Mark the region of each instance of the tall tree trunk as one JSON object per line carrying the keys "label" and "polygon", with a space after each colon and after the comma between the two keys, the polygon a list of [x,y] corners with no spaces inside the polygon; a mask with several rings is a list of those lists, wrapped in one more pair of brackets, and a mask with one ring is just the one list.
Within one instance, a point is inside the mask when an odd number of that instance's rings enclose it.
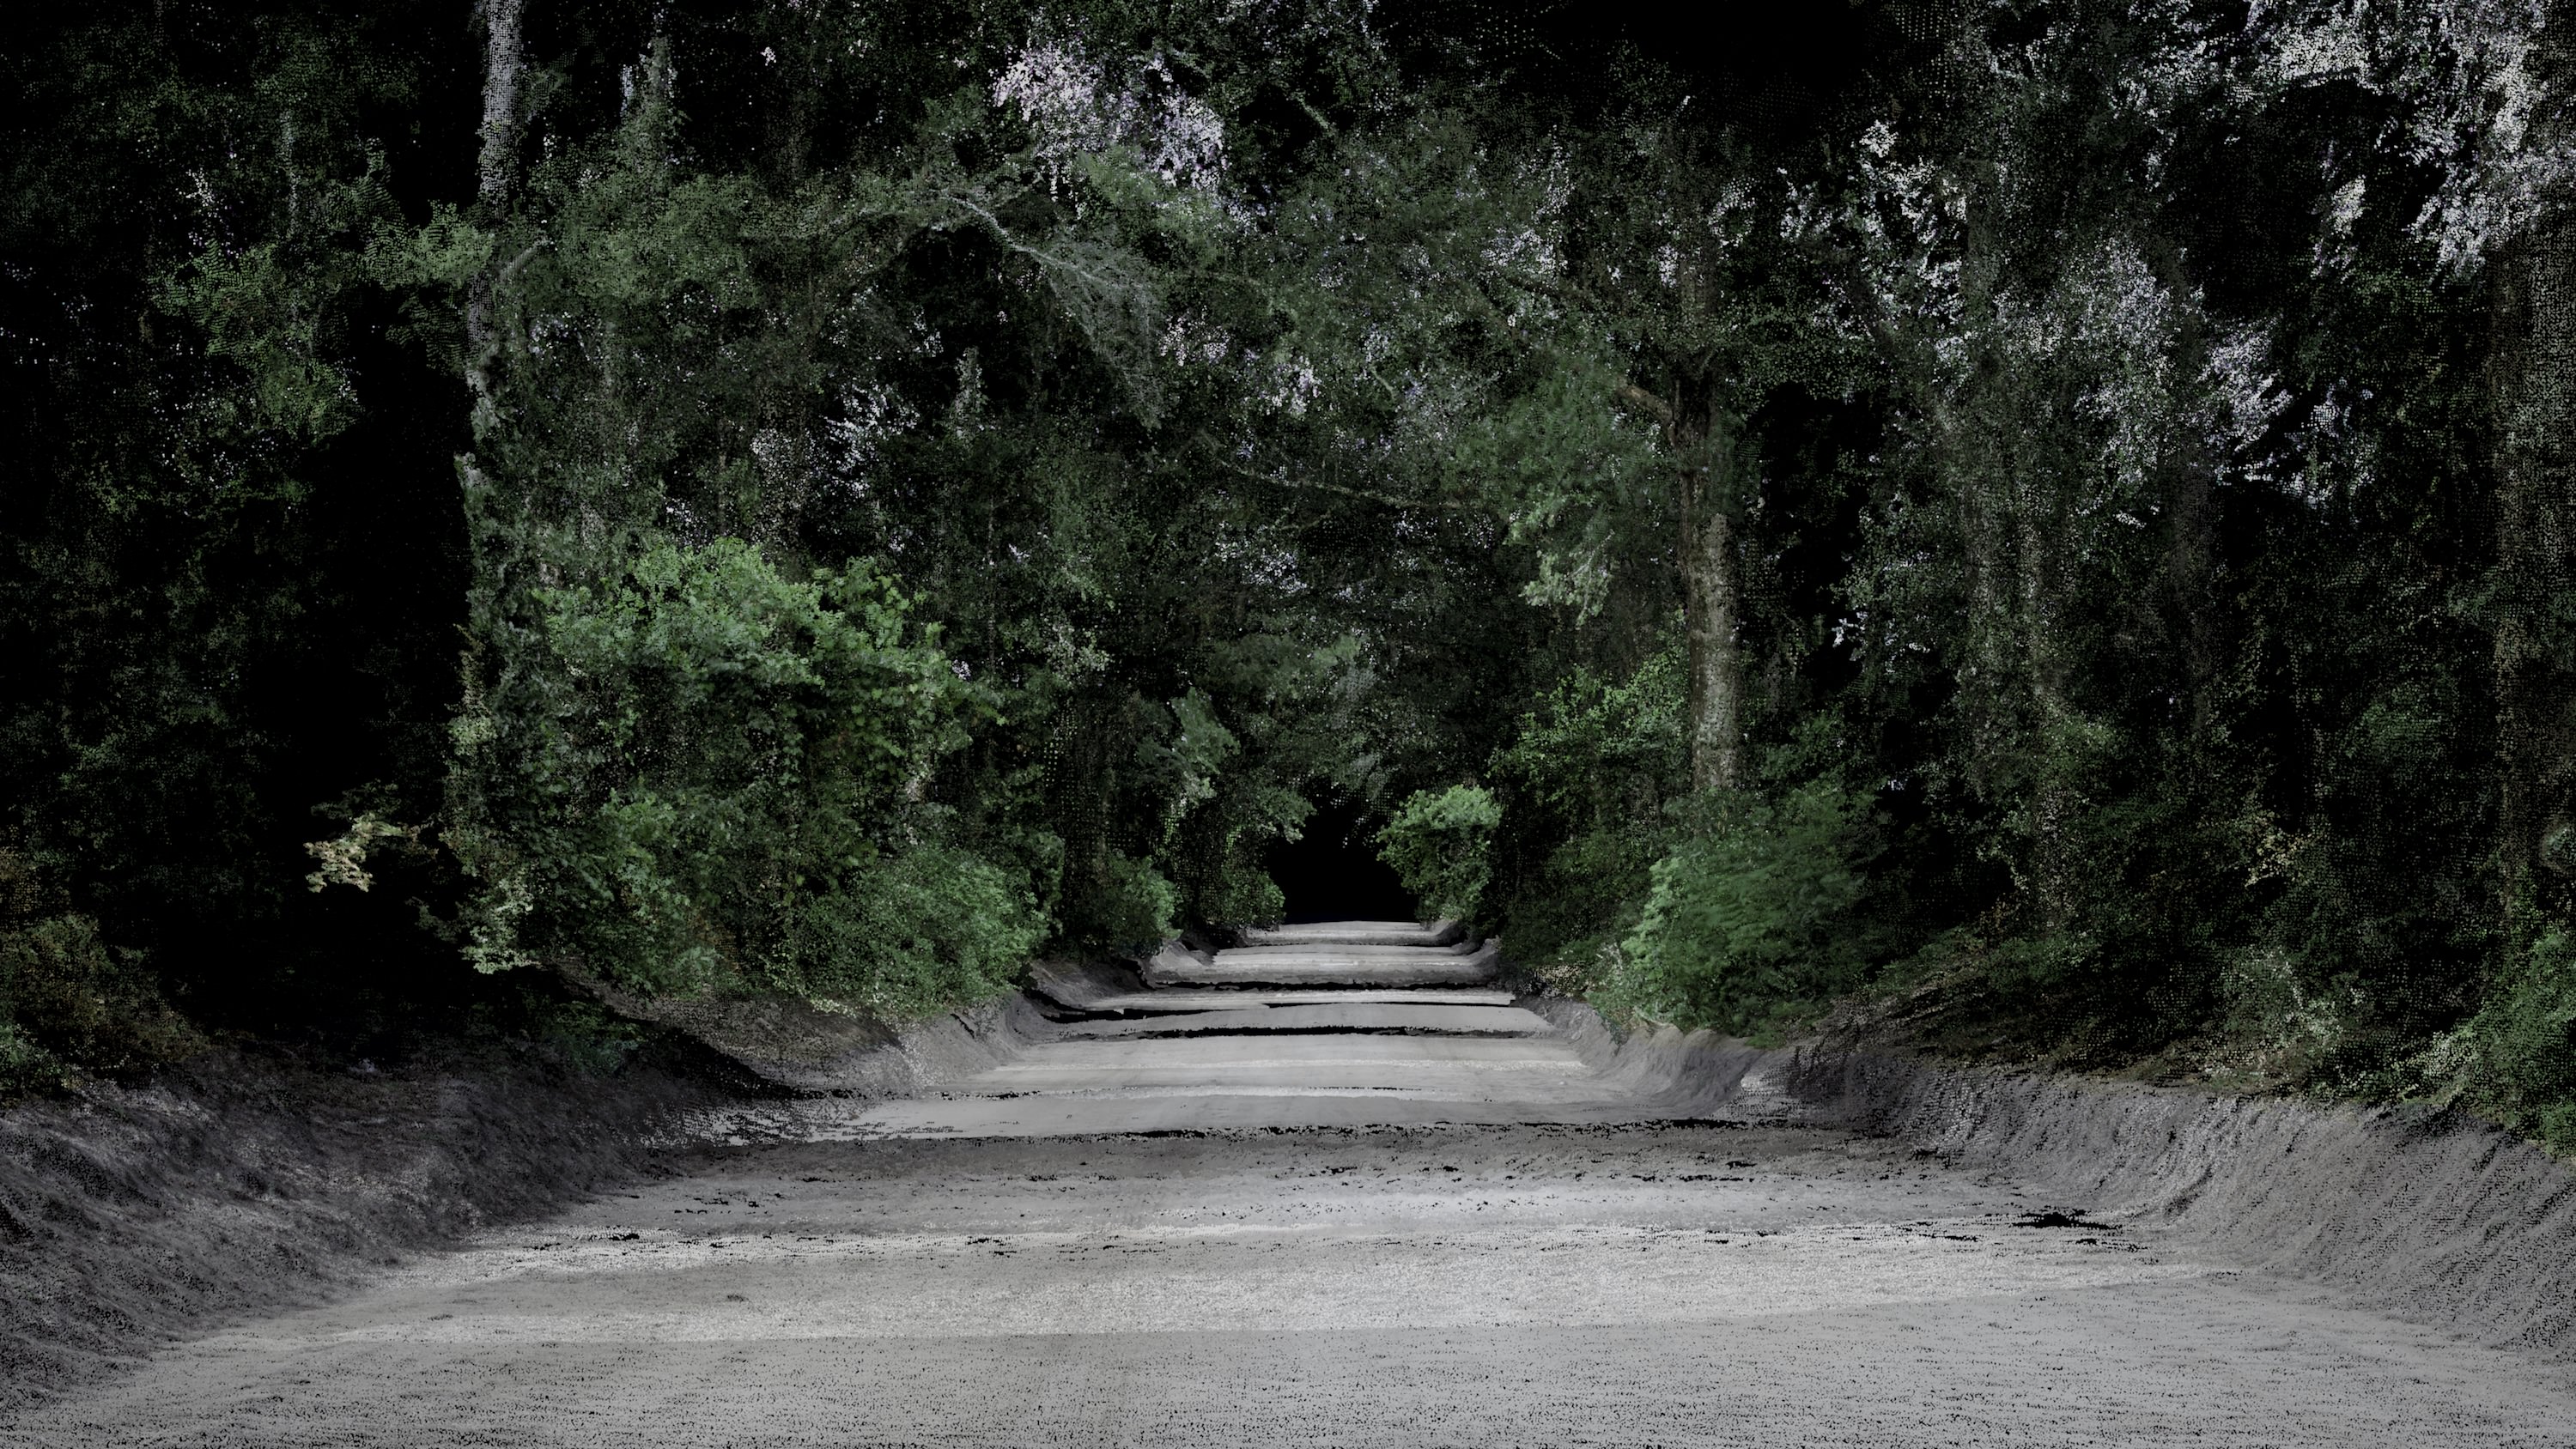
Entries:
{"label": "tall tree trunk", "polygon": [[1687,379],[1675,391],[1667,434],[1680,465],[1681,518],[1680,555],[1687,641],[1689,745],[1694,789],[1731,789],[1740,781],[1744,697],[1740,655],[1741,582],[1731,510],[1738,440],[1733,422],[1723,411],[1714,388],[1702,379]]}
{"label": "tall tree trunk", "polygon": [[[522,125],[519,95],[523,51],[521,26],[525,0],[483,0],[480,6],[486,29],[484,113],[480,131],[477,207],[485,224],[497,230],[509,207],[514,178],[514,160]],[[492,421],[493,367],[498,355],[497,325],[493,313],[503,274],[508,270],[495,256],[467,285],[468,384],[472,391],[477,434]]]}
{"label": "tall tree trunk", "polygon": [[2014,469],[2017,485],[2009,487],[2015,531],[2017,623],[2033,736],[2025,743],[2037,771],[2031,782],[2028,824],[2031,840],[2030,875],[2032,894],[2048,927],[2063,930],[2074,920],[2073,849],[2069,834],[2078,805],[2068,774],[2069,730],[2074,714],[2068,704],[2061,653],[2052,623],[2057,592],[2065,586],[2056,564],[2073,553],[2059,538],[2069,525],[2050,496],[2034,459]]}
{"label": "tall tree trunk", "polygon": [[2498,850],[2509,930],[2522,929],[2534,912],[2550,909],[2551,877],[2576,871],[2576,851],[2551,839],[2576,822],[2576,649],[2564,622],[2576,598],[2576,380],[2576,227],[2563,209],[2519,237],[2491,262],[2494,334],[2490,381],[2499,431],[2496,451],[2497,607],[2492,656],[2498,707]]}
{"label": "tall tree trunk", "polygon": [[[442,837],[477,886],[460,913],[469,940],[464,954],[480,970],[491,971],[533,963],[517,935],[529,898],[524,867],[516,863],[492,814],[488,786],[502,774],[496,755],[499,703],[513,666],[503,614],[513,551],[503,495],[479,451],[499,425],[497,368],[502,356],[495,300],[510,268],[495,255],[466,283],[464,380],[469,390],[471,448],[456,459],[471,562],[467,591],[467,639],[459,661],[461,695],[451,734]],[[520,121],[521,19],[525,0],[479,0],[477,9],[486,28],[486,77],[478,168],[477,221],[496,235],[502,234],[510,205]]]}
{"label": "tall tree trunk", "polygon": [[2022,406],[2010,357],[1991,352],[1954,393],[1932,406],[1942,469],[1956,513],[1966,610],[1958,675],[1961,716],[1967,732],[1964,772],[1973,791],[2016,812],[2027,849],[2016,870],[2022,899],[2045,929],[2063,929],[2074,917],[2068,833],[2078,804],[2066,771],[2067,726],[2072,722],[2052,615],[2063,581],[2055,565],[2065,555],[2063,511],[2054,497],[2056,460],[2034,442],[2056,421]]}

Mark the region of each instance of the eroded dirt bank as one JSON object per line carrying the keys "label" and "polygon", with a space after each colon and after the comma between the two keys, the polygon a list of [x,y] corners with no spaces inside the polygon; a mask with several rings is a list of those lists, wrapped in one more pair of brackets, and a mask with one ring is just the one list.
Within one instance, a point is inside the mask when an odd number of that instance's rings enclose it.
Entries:
{"label": "eroded dirt bank", "polygon": [[1967,1070],[1867,1049],[1808,1047],[1778,1063],[1776,1077],[1816,1120],[1891,1136],[1972,1168],[2006,1171],[2039,1190],[2117,1207],[2229,1262],[2335,1288],[2347,1299],[2488,1343],[2529,1349],[2576,1362],[2576,1170],[2466,1113],[2415,1107],[2334,1107],[2033,1074]]}
{"label": "eroded dirt bank", "polygon": [[687,1174],[609,1194],[548,1221],[388,1274],[347,1300],[210,1335],[98,1390],[11,1420],[0,1441],[18,1445],[1383,1444],[2003,1444],[2534,1445],[2576,1443],[2576,1385],[2559,1366],[2331,1305],[2313,1290],[2217,1261],[2155,1221],[2123,1221],[1884,1140],[1819,1127],[1719,1121],[1661,1125],[1317,1129],[1148,1137],[806,1143],[697,1151]]}
{"label": "eroded dirt bank", "polygon": [[76,1389],[195,1330],[340,1294],[422,1249],[444,1248],[493,1223],[531,1220],[609,1182],[626,1183],[655,1169],[655,1147],[686,1113],[734,1099],[716,1088],[647,1067],[600,1079],[495,1047],[383,1072],[324,1071],[218,1052],[145,1088],[95,1084],[73,1100],[25,1103],[0,1114],[0,1407]]}

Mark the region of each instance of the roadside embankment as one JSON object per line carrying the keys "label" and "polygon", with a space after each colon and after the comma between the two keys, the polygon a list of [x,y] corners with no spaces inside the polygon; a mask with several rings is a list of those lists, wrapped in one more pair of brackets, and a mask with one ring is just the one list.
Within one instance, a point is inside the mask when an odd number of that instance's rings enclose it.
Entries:
{"label": "roadside embankment", "polygon": [[230,1052],[211,1053],[140,1086],[94,1083],[69,1099],[30,1101],[0,1111],[0,1408],[46,1397],[202,1329],[323,1299],[409,1253],[446,1247],[493,1226],[541,1218],[595,1193],[669,1172],[667,1149],[695,1142],[715,1124],[806,1112],[845,1116],[854,1103],[908,1096],[1007,1056],[1048,1025],[1021,996],[899,1027],[790,1001],[644,1002],[589,986],[616,1010],[671,1033],[661,1057],[605,1076],[570,1070],[542,1054],[490,1044],[392,1070],[330,1070]]}
{"label": "roadside embankment", "polygon": [[1784,1052],[1781,1081],[1821,1122],[1899,1138],[1961,1166],[1993,1169],[2100,1212],[2153,1220],[2244,1266],[2327,1285],[2366,1306],[2486,1342],[2576,1358],[2576,1170],[2465,1112],[2414,1107],[2361,1108],[1951,1066],[1864,1047],[1823,1043]]}
{"label": "roadside embankment", "polygon": [[1990,1171],[2098,1214],[2158,1224],[2207,1253],[2246,1267],[2326,1286],[2353,1303],[2488,1343],[2576,1359],[2576,1170],[2467,1112],[2419,1107],[2356,1107],[1953,1065],[1870,1044],[1830,1040],[1768,1051],[1708,1032],[1656,1027],[1618,1036],[1587,1006],[1560,998],[1524,998],[1523,1004],[1553,1020],[1604,1075],[1618,1077],[1666,1116],[1782,1117],[1897,1139],[1955,1166]]}
{"label": "roadside embankment", "polygon": [[326,1070],[218,1051],[141,1086],[94,1083],[69,1099],[25,1102],[0,1113],[0,1408],[41,1398],[143,1356],[182,1335],[252,1314],[313,1302],[412,1251],[448,1245],[486,1226],[543,1215],[598,1189],[651,1174],[670,1127],[689,1111],[729,1099],[722,1089],[649,1065],[601,1078],[495,1046],[391,1071]]}

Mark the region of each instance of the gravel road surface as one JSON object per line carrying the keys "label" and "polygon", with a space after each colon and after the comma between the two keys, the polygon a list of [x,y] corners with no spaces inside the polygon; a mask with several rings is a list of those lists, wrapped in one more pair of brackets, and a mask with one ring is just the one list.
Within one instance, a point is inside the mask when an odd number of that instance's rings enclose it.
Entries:
{"label": "gravel road surface", "polygon": [[[1268,1035],[1225,1027],[1200,1038],[1061,1041],[938,1098],[845,1111],[840,1132],[811,1132],[816,1116],[714,1129],[745,1143],[688,1148],[682,1174],[409,1266],[330,1306],[244,1324],[182,1346],[126,1376],[0,1425],[0,1445],[444,1446],[1317,1445],[2576,1445],[2576,1371],[2342,1307],[2318,1290],[2199,1259],[2146,1223],[2113,1221],[1887,1142],[1796,1123],[1754,1091],[1740,1117],[1617,1121],[1597,1082],[1522,1039],[1401,1032]],[[1073,1126],[1153,1123],[1159,1135],[995,1127],[997,1110],[1033,1099]],[[1317,1122],[1316,1102],[1354,1119]]]}

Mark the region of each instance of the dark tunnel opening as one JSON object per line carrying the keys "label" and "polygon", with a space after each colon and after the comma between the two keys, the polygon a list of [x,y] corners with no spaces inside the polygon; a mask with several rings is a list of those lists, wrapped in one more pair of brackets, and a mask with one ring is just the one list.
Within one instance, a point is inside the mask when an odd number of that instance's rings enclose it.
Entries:
{"label": "dark tunnel opening", "polygon": [[1334,792],[1313,795],[1317,805],[1298,840],[1272,842],[1264,862],[1285,898],[1285,920],[1292,923],[1340,920],[1413,920],[1419,915],[1415,897],[1403,887],[1394,870],[1379,859],[1374,835],[1380,824],[1358,798]]}

